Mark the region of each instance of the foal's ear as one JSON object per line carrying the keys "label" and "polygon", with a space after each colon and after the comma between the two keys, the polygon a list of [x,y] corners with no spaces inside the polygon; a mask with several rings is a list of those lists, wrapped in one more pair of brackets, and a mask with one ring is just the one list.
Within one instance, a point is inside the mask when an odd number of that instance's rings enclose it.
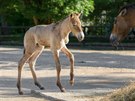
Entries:
{"label": "foal's ear", "polygon": [[123,9],[120,13],[119,16],[123,16],[127,14],[127,9]]}
{"label": "foal's ear", "polygon": [[80,17],[81,13],[73,13],[77,16]]}
{"label": "foal's ear", "polygon": [[70,15],[70,18],[74,18],[74,14],[72,12]]}
{"label": "foal's ear", "polygon": [[77,16],[80,17],[82,13],[77,13]]}

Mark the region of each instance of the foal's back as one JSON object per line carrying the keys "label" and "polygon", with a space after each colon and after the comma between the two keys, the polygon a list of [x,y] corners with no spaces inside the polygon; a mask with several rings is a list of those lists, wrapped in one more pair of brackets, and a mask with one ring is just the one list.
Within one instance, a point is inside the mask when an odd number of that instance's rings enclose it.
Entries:
{"label": "foal's back", "polygon": [[26,33],[24,39],[24,45],[32,42],[35,43],[37,43],[44,46],[50,46],[50,42],[52,37],[53,37],[54,33],[53,28],[53,24],[49,24],[51,25],[38,25],[30,28]]}

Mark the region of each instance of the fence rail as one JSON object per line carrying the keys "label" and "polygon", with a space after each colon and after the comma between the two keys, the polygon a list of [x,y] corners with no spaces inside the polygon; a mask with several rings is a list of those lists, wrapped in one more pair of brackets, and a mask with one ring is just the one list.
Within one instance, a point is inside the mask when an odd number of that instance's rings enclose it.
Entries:
{"label": "fence rail", "polygon": [[[26,30],[29,30],[27,29],[31,27],[29,26],[0,26],[0,44],[11,44],[22,45],[23,41],[24,33],[25,35]],[[83,28],[85,35],[85,40],[80,44],[84,44],[84,45],[88,43],[109,43],[110,28],[109,30],[109,28],[106,30],[107,31],[105,32],[109,34],[105,34],[102,33],[106,31],[104,31],[102,31],[104,29],[103,26],[84,26]],[[134,33],[130,33],[125,42],[129,42],[131,43],[135,42],[135,35]],[[77,41],[77,39],[72,37],[71,35],[70,38],[70,43],[76,43]],[[100,33],[100,35],[97,34]],[[99,29],[103,29],[101,30]]]}
{"label": "fence rail", "polygon": [[28,26],[0,26],[0,35],[9,35],[20,34],[24,34],[27,29],[30,27]]}

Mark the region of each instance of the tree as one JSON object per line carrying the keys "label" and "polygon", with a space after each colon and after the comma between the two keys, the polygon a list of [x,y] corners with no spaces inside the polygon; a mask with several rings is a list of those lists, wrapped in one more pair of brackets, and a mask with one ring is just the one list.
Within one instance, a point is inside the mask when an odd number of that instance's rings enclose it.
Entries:
{"label": "tree", "polygon": [[[9,1],[0,0],[1,5],[0,10],[0,15],[3,16],[5,17],[3,18],[8,18],[8,20],[11,16],[12,18],[11,14],[12,15],[15,17],[17,17],[16,14],[24,17],[25,18],[30,19],[28,20],[33,20],[34,24],[48,24],[61,19],[62,18],[63,18],[69,14],[75,12],[84,12],[82,13],[86,16],[91,12],[94,10],[93,3],[94,5],[94,1],[92,0],[59,0],[7,0]],[[13,18],[12,20],[14,20]]]}
{"label": "tree", "polygon": [[92,12],[94,9],[93,4],[94,6],[94,1],[92,0],[59,0],[10,0],[6,1],[0,0],[1,5],[0,10],[0,15],[4,17],[5,18],[9,18],[5,20],[11,19],[8,17],[12,17],[12,14],[15,18],[17,17],[16,14],[20,16],[24,16],[21,18],[25,19],[24,18],[28,19],[32,21],[33,19],[34,24],[48,24],[61,19],[62,18],[63,18],[71,13],[76,12],[84,12],[82,13],[86,16],[90,13],[88,12]]}
{"label": "tree", "polygon": [[89,13],[89,15],[84,19],[88,20],[86,22],[89,24],[87,25],[94,26],[95,29],[96,27],[96,31],[94,28],[93,31],[92,33],[92,29],[90,34],[99,35],[110,35],[111,30],[113,23],[114,19],[118,14],[120,8],[125,5],[130,3],[134,3],[134,0],[94,0],[94,8],[95,8],[93,12],[94,13]]}
{"label": "tree", "polygon": [[28,19],[25,19],[22,14],[18,8],[18,4],[19,4],[17,0],[10,0],[6,1],[4,0],[0,0],[0,5],[1,3],[0,10],[0,25],[3,26],[12,25],[10,26],[15,25],[28,25],[29,22]]}
{"label": "tree", "polygon": [[75,12],[83,12],[83,13],[86,17],[88,14],[94,10],[93,4],[94,4],[93,0],[78,0],[80,1],[76,0],[20,0],[19,3],[18,8],[20,11],[24,16],[25,17],[29,19],[33,18],[33,20],[35,24],[39,24],[43,23],[48,24],[61,19],[62,18],[63,18],[69,14]]}
{"label": "tree", "polygon": [[134,0],[96,0],[94,1],[95,5],[95,7],[94,5],[95,9],[92,14],[93,15],[89,15],[89,18],[90,16],[93,21],[94,19],[99,18],[100,20],[101,16],[102,15],[106,15],[106,19],[107,21],[105,22],[108,22],[108,20],[110,17],[113,18],[117,16],[120,8],[125,5],[130,3],[134,3]]}

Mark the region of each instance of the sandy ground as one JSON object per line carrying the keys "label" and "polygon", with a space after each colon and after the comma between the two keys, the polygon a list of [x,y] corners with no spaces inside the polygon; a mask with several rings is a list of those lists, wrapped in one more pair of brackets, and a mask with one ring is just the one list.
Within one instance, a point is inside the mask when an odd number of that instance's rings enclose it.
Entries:
{"label": "sandy ground", "polygon": [[[16,84],[17,70],[17,63],[21,57],[23,52],[23,48],[18,48],[0,47],[0,101],[25,101],[23,100],[30,101],[51,101],[56,99],[59,100],[63,99],[67,101],[71,101],[71,99],[74,99],[74,101],[96,101],[96,97],[100,95],[100,97],[105,94],[113,91],[118,88],[122,87],[126,85],[130,82],[134,82],[135,78],[135,51],[115,51],[109,50],[111,51],[83,50],[75,50],[71,49],[72,52],[75,56],[75,84],[72,88],[69,83],[69,64],[68,60],[64,54],[60,54],[60,59],[62,67],[61,76],[61,81],[63,85],[66,89],[68,93],[60,93],[59,89],[57,88],[55,84],[56,78],[56,74],[55,65],[52,56],[51,52],[48,49],[44,51],[37,61],[36,68],[36,72],[41,83],[45,87],[45,91],[40,91],[33,83],[32,77],[29,69],[27,64],[26,64],[22,74],[22,87],[25,94],[25,95],[21,96],[17,94]],[[32,94],[31,92],[32,89]]]}

